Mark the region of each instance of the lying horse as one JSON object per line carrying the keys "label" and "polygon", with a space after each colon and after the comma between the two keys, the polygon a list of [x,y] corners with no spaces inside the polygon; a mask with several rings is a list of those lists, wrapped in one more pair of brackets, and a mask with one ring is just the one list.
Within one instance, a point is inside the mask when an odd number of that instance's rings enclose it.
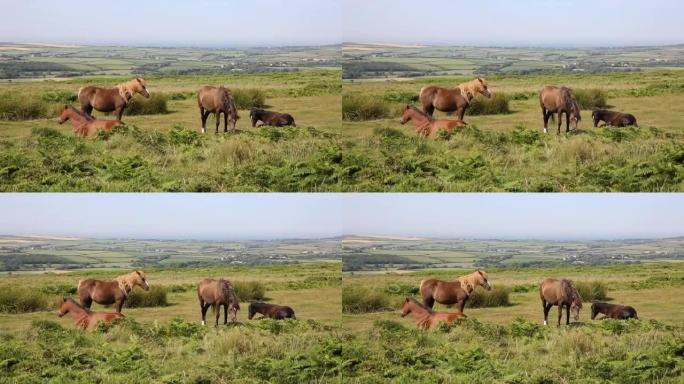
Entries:
{"label": "lying horse", "polygon": [[444,128],[449,134],[453,133],[454,129],[467,125],[462,121],[458,120],[440,119],[435,119],[412,106],[408,105],[403,110],[400,122],[402,125],[409,121],[413,121],[417,134],[426,138],[431,136],[435,136],[437,131]]}
{"label": "lying horse", "polygon": [[224,87],[204,86],[198,90],[197,95],[198,105],[200,110],[202,127],[202,133],[206,133],[206,122],[210,113],[214,113],[216,121],[216,135],[219,132],[220,118],[221,113],[223,113],[224,119],[224,133],[228,131],[228,120],[231,124],[231,130],[235,131],[237,121],[239,117],[233,96],[229,89]]}
{"label": "lying horse", "polygon": [[614,304],[605,303],[597,302],[593,302],[591,308],[591,319],[594,320],[599,313],[603,314],[606,316],[603,318],[623,319],[623,320],[632,318],[634,319],[638,319],[636,310],[633,307]]}
{"label": "lying horse", "polygon": [[220,316],[220,307],[224,306],[224,325],[227,324],[228,311],[231,315],[231,321],[234,322],[237,320],[237,313],[240,308],[238,298],[231,283],[224,279],[215,280],[213,279],[204,279],[199,284],[197,289],[198,297],[200,303],[201,309],[202,325],[206,325],[206,313],[210,305],[215,315],[215,324],[217,327]]}
{"label": "lying horse", "polygon": [[296,319],[294,310],[291,307],[272,304],[268,304],[261,302],[253,302],[249,304],[248,311],[248,319],[252,319],[255,314],[259,313],[266,317],[273,319],[280,320],[289,318],[297,320]]}
{"label": "lying horse", "polygon": [[104,312],[93,312],[83,307],[70,298],[64,298],[59,310],[58,316],[62,317],[67,314],[69,314],[74,318],[76,327],[85,330],[94,328],[98,321],[108,323],[118,318],[125,317],[121,313],[111,312],[108,313]]}
{"label": "lying horse", "polygon": [[84,137],[91,136],[100,128],[106,132],[110,132],[114,126],[123,125],[123,123],[119,120],[101,120],[95,119],[80,112],[71,106],[65,105],[57,123],[62,124],[69,120],[72,122],[74,133],[78,136]]}
{"label": "lying horse", "polygon": [[466,302],[469,296],[476,286],[481,286],[488,290],[492,289],[486,272],[478,270],[471,274],[459,277],[454,282],[449,282],[436,279],[426,279],[421,281],[420,286],[420,291],[423,302],[427,308],[432,309],[435,302],[448,305],[453,304],[459,304],[459,312],[463,313]]}
{"label": "lying horse", "polygon": [[582,306],[582,299],[574,284],[571,280],[564,279],[558,280],[549,278],[542,281],[540,285],[540,297],[542,302],[544,314],[544,325],[548,325],[548,314],[552,306],[558,305],[558,326],[560,326],[563,308],[566,307],[566,325],[569,325],[571,308],[573,310],[575,322],[579,320],[579,313]]}
{"label": "lying horse", "polygon": [[296,127],[294,119],[290,114],[285,113],[281,113],[263,110],[264,109],[253,108],[250,112],[250,116],[252,124],[252,127],[256,127],[257,121],[262,121],[261,126],[265,125],[279,127],[287,126],[292,125],[290,126]]}
{"label": "lying horse", "polygon": [[566,117],[566,132],[570,131],[570,120],[574,125],[573,129],[577,129],[579,121],[581,121],[580,108],[571,89],[566,87],[545,86],[540,92],[539,99],[543,115],[544,129],[544,133],[548,133],[548,122],[549,118],[554,119],[553,114],[558,113],[558,129],[557,133],[559,136],[562,124],[562,114],[565,113]]}
{"label": "lying horse", "polygon": [[126,299],[130,292],[135,286],[139,286],[149,291],[149,286],[145,274],[141,271],[137,270],[125,275],[119,276],[112,281],[104,281],[93,279],[81,279],[78,283],[77,291],[81,305],[89,310],[93,301],[100,304],[104,305],[117,304],[117,313],[121,313],[122,308]]}
{"label": "lying horse", "polygon": [[405,317],[409,314],[413,314],[414,319],[416,322],[416,326],[420,329],[432,329],[441,322],[444,322],[450,324],[459,319],[467,317],[466,315],[461,312],[435,312],[425,307],[412,298],[407,297],[402,304],[402,313],[401,317]]}
{"label": "lying horse", "polygon": [[452,89],[444,88],[433,86],[428,86],[421,88],[419,97],[424,112],[430,116],[432,116],[435,109],[445,112],[452,112],[457,111],[459,120],[463,120],[465,111],[470,104],[476,93],[479,93],[489,98],[492,94],[485,79],[481,78],[477,78],[469,82],[463,83]]}
{"label": "lying horse", "polygon": [[116,111],[118,120],[122,120],[123,111],[130,100],[137,92],[148,99],[150,95],[146,87],[146,82],[141,78],[136,78],[127,82],[120,84],[113,88],[104,88],[92,86],[81,87],[78,91],[78,96],[81,106],[81,111],[88,116],[92,116],[92,109],[102,112],[109,112]]}
{"label": "lying horse", "polygon": [[616,112],[603,109],[599,110],[595,110],[592,112],[592,116],[594,127],[598,127],[599,122],[603,121],[606,125],[618,127],[625,127],[631,125],[638,127],[636,119],[632,114]]}

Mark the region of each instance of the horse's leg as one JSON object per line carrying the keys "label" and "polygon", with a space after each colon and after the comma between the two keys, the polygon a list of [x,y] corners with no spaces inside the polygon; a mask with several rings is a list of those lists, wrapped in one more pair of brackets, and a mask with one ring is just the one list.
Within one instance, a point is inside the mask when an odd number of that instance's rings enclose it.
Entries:
{"label": "horse's leg", "polygon": [[84,105],[83,104],[81,109],[82,113],[86,114],[87,116],[92,117],[93,106],[89,103],[88,103]]}
{"label": "horse's leg", "polygon": [[570,130],[569,127],[570,120],[569,113],[566,112],[566,133],[569,133]]}
{"label": "horse's leg", "polygon": [[430,293],[426,293],[422,295],[423,297],[423,303],[427,308],[432,309],[435,301],[433,295]]}
{"label": "horse's leg", "polygon": [[121,313],[122,309],[123,306],[125,301],[125,297],[118,302],[117,303],[117,313]]}
{"label": "horse's leg", "polygon": [[553,305],[549,304],[544,300],[542,300],[542,303],[544,315],[544,324],[545,326],[548,325],[548,315],[552,306]]}
{"label": "horse's leg", "polygon": [[228,119],[227,114],[228,113],[224,112],[224,133],[227,133],[228,132],[227,127],[227,123]]}
{"label": "horse's leg", "polygon": [[466,107],[461,107],[463,108],[459,108],[458,111],[459,116],[459,120],[463,121],[464,116]]}
{"label": "horse's leg", "polygon": [[569,325],[570,321],[570,305],[566,305],[566,325]]}
{"label": "horse's leg", "polygon": [[89,293],[84,294],[79,295],[80,297],[80,305],[87,309],[91,309],[90,308],[92,304],[93,300]]}
{"label": "horse's leg", "polygon": [[423,112],[430,116],[434,116],[433,115],[435,109],[434,105],[430,102],[430,103],[423,104]]}
{"label": "horse's leg", "polygon": [[226,305],[224,305],[224,325],[228,324],[227,323],[227,318],[228,306]]}
{"label": "horse's leg", "polygon": [[561,111],[559,112],[558,113],[557,131],[557,135],[561,135],[560,134],[562,123],[562,116],[563,112]]}
{"label": "horse's leg", "polygon": [[210,305],[205,303],[204,301],[200,301],[201,311],[202,325],[206,325],[206,313]]}
{"label": "horse's leg", "polygon": [[117,110],[117,120],[122,121],[122,117],[124,110],[125,106],[123,106],[118,109]]}
{"label": "horse's leg", "polygon": [[216,304],[214,308],[215,316],[215,324],[216,328],[218,326],[218,322],[220,317],[220,305]]}
{"label": "horse's leg", "polygon": [[215,112],[215,122],[216,126],[215,130],[215,134],[217,134],[219,133],[220,119],[220,112],[216,111],[218,112]]}
{"label": "horse's leg", "polygon": [[563,304],[559,304],[558,307],[558,325],[559,327],[561,322],[563,310]]}
{"label": "horse's leg", "polygon": [[545,134],[548,133],[548,121],[551,115],[550,116],[550,112],[548,112],[546,108],[542,107],[543,117],[544,128],[543,129]]}
{"label": "horse's leg", "polygon": [[208,117],[209,113],[202,107],[200,107],[201,121],[202,129],[202,133],[206,133],[206,121]]}
{"label": "horse's leg", "polygon": [[459,302],[459,309],[461,313],[463,313],[465,305],[467,301],[467,297],[463,299]]}

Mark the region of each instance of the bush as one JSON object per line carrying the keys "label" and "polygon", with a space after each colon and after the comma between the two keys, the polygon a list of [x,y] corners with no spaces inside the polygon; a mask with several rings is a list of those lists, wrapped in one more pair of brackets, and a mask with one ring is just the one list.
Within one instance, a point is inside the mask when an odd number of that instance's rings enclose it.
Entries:
{"label": "bush", "polygon": [[62,296],[64,297],[76,294],[77,290],[76,286],[72,284],[54,284],[52,285],[48,285],[41,288],[41,292],[50,295]]}
{"label": "bush", "polygon": [[175,125],[169,133],[169,140],[171,144],[176,145],[184,145],[197,146],[201,144],[202,136],[198,131],[191,129],[186,128],[180,125]]}
{"label": "bush", "polygon": [[50,91],[42,95],[42,100],[46,102],[62,104],[71,104],[77,100],[77,94],[73,92],[67,91]]}
{"label": "bush", "polygon": [[591,282],[576,282],[575,284],[578,291],[582,297],[583,301],[588,302],[588,301],[597,300],[602,301],[608,298],[607,294],[608,290],[606,284],[600,281],[593,281]]}
{"label": "bush", "polygon": [[411,104],[415,103],[419,101],[419,94],[414,92],[400,91],[388,91],[383,96],[383,100],[394,103],[407,104]]}
{"label": "bush", "polygon": [[167,295],[167,288],[159,285],[152,285],[148,291],[138,288],[136,288],[130,292],[125,302],[125,307],[130,308],[157,307],[161,307],[168,306]]}
{"label": "bush", "polygon": [[359,286],[344,286],[342,290],[342,309],[344,313],[362,313],[384,311],[392,310],[394,309],[391,305],[389,297],[384,293],[377,290],[372,290],[368,288]]}
{"label": "bush", "polygon": [[7,120],[11,121],[28,120],[49,117],[49,111],[45,102],[38,97],[26,94],[10,92],[5,92],[0,94],[0,120]]}
{"label": "bush", "polygon": [[605,91],[598,89],[578,89],[574,90],[575,98],[579,104],[581,109],[586,109],[607,108],[607,95]]}
{"label": "bush", "polygon": [[233,95],[237,108],[242,110],[254,108],[263,108],[266,106],[265,101],[265,94],[263,91],[256,89],[236,89],[231,91]]}
{"label": "bush", "polygon": [[256,281],[252,281],[244,282],[237,281],[232,283],[236,294],[242,302],[251,301],[260,301],[265,299],[265,294],[266,290],[264,285],[261,283]]}
{"label": "bush", "polygon": [[511,289],[505,286],[495,286],[489,291],[479,287],[474,290],[469,297],[466,306],[470,308],[478,308],[493,307],[508,306],[510,305],[509,296]]}
{"label": "bush", "polygon": [[41,311],[50,309],[50,301],[47,295],[39,290],[29,288],[14,286],[4,286],[0,291],[0,313],[21,313]]}
{"label": "bush", "polygon": [[411,284],[402,284],[396,283],[398,284],[390,284],[384,288],[384,292],[391,295],[398,295],[404,297],[417,295],[419,292],[419,287],[415,285]]}
{"label": "bush", "polygon": [[509,105],[510,97],[504,93],[494,93],[490,99],[478,94],[471,102],[470,106],[466,110],[466,114],[471,116],[480,115],[486,115],[507,114],[511,113]]}
{"label": "bush", "polygon": [[167,101],[168,97],[162,93],[152,93],[149,98],[145,98],[139,95],[137,95],[129,101],[124,111],[125,115],[143,115],[164,114],[168,113]]}
{"label": "bush", "polygon": [[342,98],[342,119],[348,121],[361,121],[388,118],[392,113],[390,107],[381,99],[375,96],[367,95],[363,95],[356,93],[345,93]]}

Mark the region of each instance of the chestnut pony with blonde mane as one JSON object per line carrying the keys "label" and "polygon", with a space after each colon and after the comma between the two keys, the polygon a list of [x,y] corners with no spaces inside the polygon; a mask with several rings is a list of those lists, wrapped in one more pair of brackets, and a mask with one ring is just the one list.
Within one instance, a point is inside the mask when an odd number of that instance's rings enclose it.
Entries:
{"label": "chestnut pony with blonde mane", "polygon": [[64,298],[57,316],[62,317],[67,314],[71,315],[75,322],[76,327],[85,330],[91,329],[100,321],[108,323],[118,318],[125,317],[121,313],[111,312],[93,312],[83,307],[70,298]]}
{"label": "chestnut pony with blonde mane", "polygon": [[125,107],[133,96],[138,93],[147,98],[150,96],[144,79],[139,78],[134,79],[120,84],[113,88],[104,88],[92,86],[81,87],[78,92],[78,96],[81,106],[81,111],[92,118],[92,109],[102,112],[109,112],[116,111],[117,115],[117,120],[121,120]]}
{"label": "chestnut pony with blonde mane", "polygon": [[575,321],[579,321],[579,313],[582,306],[582,299],[574,284],[571,280],[566,279],[556,280],[558,279],[547,278],[540,283],[540,297],[542,302],[544,314],[544,325],[548,325],[548,314],[552,306],[558,305],[558,326],[560,326],[563,308],[566,307],[566,325],[569,325],[570,319],[570,311],[573,311]]}
{"label": "chestnut pony with blonde mane", "polygon": [[127,297],[135,286],[139,286],[146,290],[150,290],[145,274],[141,271],[137,270],[128,274],[116,277],[113,281],[104,281],[93,279],[83,279],[78,282],[77,292],[80,299],[81,305],[89,310],[94,300],[97,304],[108,305],[116,303],[117,307],[117,311],[119,314]]}
{"label": "chestnut pony with blonde mane", "polygon": [[489,98],[492,94],[485,79],[481,78],[476,78],[474,80],[460,84],[452,89],[433,86],[428,86],[421,88],[419,96],[423,110],[427,115],[432,116],[435,109],[445,112],[452,112],[457,111],[459,120],[463,120],[465,111],[477,93],[481,94]]}
{"label": "chestnut pony with blonde mane", "polygon": [[420,329],[432,329],[441,322],[445,322],[449,325],[458,319],[468,317],[461,312],[435,312],[425,307],[412,298],[407,297],[402,304],[402,317],[412,314],[416,322],[416,326]]}
{"label": "chestnut pony with blonde mane", "polygon": [[481,286],[487,290],[491,290],[491,285],[488,280],[488,274],[484,271],[478,270],[468,275],[462,276],[451,282],[435,279],[425,279],[420,282],[420,291],[423,302],[427,308],[432,309],[434,305],[435,301],[439,303],[449,305],[458,303],[460,312],[462,313],[468,298],[476,286]]}

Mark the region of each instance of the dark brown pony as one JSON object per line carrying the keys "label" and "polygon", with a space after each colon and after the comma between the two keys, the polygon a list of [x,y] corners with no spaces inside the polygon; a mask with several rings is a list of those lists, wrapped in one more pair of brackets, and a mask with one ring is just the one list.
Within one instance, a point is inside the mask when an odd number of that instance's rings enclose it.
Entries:
{"label": "dark brown pony", "polygon": [[231,124],[231,130],[235,131],[237,121],[239,117],[233,96],[229,89],[222,86],[218,87],[210,86],[204,86],[199,89],[197,94],[198,104],[200,110],[202,126],[202,133],[206,133],[206,122],[210,113],[214,113],[216,121],[216,135],[219,132],[220,118],[221,113],[223,113],[224,119],[224,133],[228,131],[228,120]]}
{"label": "dark brown pony", "polygon": [[420,286],[420,291],[423,302],[427,308],[432,309],[435,302],[448,305],[455,304],[459,304],[459,311],[462,313],[468,298],[476,286],[481,286],[488,290],[492,289],[488,279],[488,274],[484,271],[479,270],[468,275],[462,276],[451,282],[435,279],[426,279],[421,281]]}
{"label": "dark brown pony", "polygon": [[121,313],[111,312],[93,312],[83,307],[70,298],[64,298],[59,310],[58,315],[59,317],[63,317],[64,315],[69,314],[73,317],[76,327],[85,330],[94,328],[98,321],[108,323],[118,318],[125,317]]}
{"label": "dark brown pony", "polygon": [[149,99],[149,93],[146,87],[146,82],[141,78],[137,78],[121,84],[113,88],[104,88],[92,86],[81,87],[78,92],[78,96],[81,106],[81,111],[88,116],[92,116],[93,109],[102,112],[109,112],[116,111],[118,120],[122,119],[123,112],[130,99],[137,93],[138,93]]}
{"label": "dark brown pony", "polygon": [[149,286],[145,274],[141,271],[133,271],[131,273],[117,277],[112,281],[104,281],[93,279],[83,279],[78,282],[77,292],[81,303],[86,309],[90,309],[93,301],[103,305],[107,305],[116,304],[118,313],[120,313],[126,299],[130,292],[135,286],[139,286],[149,291]]}
{"label": "dark brown pony", "polygon": [[412,121],[415,127],[416,133],[420,136],[427,138],[431,136],[434,137],[439,129],[445,129],[449,134],[453,133],[454,129],[467,125],[462,121],[458,120],[440,119],[435,119],[412,106],[408,105],[404,108],[400,122],[402,124]]}
{"label": "dark brown pony", "polygon": [[599,313],[606,316],[603,318],[624,319],[638,319],[636,310],[633,307],[614,304],[605,303],[597,302],[593,302],[591,308],[591,319],[594,320]]}
{"label": "dark brown pony", "polygon": [[562,114],[565,113],[566,119],[566,132],[570,131],[570,122],[572,121],[574,125],[573,129],[577,129],[579,121],[581,121],[580,108],[571,89],[566,87],[545,86],[540,92],[539,99],[543,115],[544,129],[544,133],[548,133],[548,122],[549,118],[554,119],[553,113],[558,113],[558,127],[557,134],[560,134],[562,123]]}
{"label": "dark brown pony", "polygon": [[540,285],[540,297],[542,302],[544,314],[544,325],[548,325],[548,314],[552,306],[558,305],[558,326],[560,326],[563,308],[566,307],[566,326],[570,321],[570,311],[573,310],[575,322],[579,320],[579,313],[582,306],[582,299],[574,284],[571,280],[563,279],[559,280],[549,278],[542,281]]}
{"label": "dark brown pony", "polygon": [[450,324],[459,319],[467,317],[466,315],[461,312],[435,312],[425,307],[412,298],[407,297],[402,304],[402,313],[401,317],[405,317],[409,314],[413,315],[416,325],[420,329],[432,329],[437,326],[440,322],[444,322]]}
{"label": "dark brown pony", "polygon": [[293,117],[289,114],[263,110],[263,109],[254,108],[250,110],[250,118],[252,123],[252,127],[256,127],[257,121],[262,121],[261,126],[265,125],[279,127],[291,125],[291,126],[296,127],[295,121]]}
{"label": "dark brown pony", "polygon": [[630,125],[638,127],[636,119],[632,114],[616,112],[603,109],[599,110],[595,110],[592,112],[592,116],[594,127],[598,127],[599,122],[603,121],[606,125],[618,127],[625,127]]}
{"label": "dark brown pony", "polygon": [[69,120],[72,122],[73,128],[73,132],[78,136],[84,137],[91,136],[100,128],[106,132],[110,132],[114,126],[123,125],[123,123],[119,120],[101,120],[95,119],[82,113],[71,106],[65,105],[57,123],[62,124]]}
{"label": "dark brown pony", "polygon": [[433,86],[429,86],[423,87],[420,91],[419,98],[424,111],[427,115],[432,116],[435,109],[445,112],[457,112],[459,120],[463,121],[465,111],[470,104],[472,99],[477,92],[489,98],[492,94],[485,79],[481,78],[477,78],[469,82],[463,83],[452,89]]}
{"label": "dark brown pony", "polygon": [[294,310],[291,307],[265,303],[261,302],[253,302],[249,304],[248,311],[248,319],[252,319],[257,312],[269,318],[279,320],[290,318],[291,319],[296,319]]}
{"label": "dark brown pony", "polygon": [[201,307],[202,325],[206,325],[206,313],[210,305],[215,315],[215,324],[217,327],[220,316],[220,307],[224,306],[224,326],[227,322],[228,313],[230,310],[231,319],[234,323],[237,319],[237,313],[240,309],[238,298],[231,283],[224,279],[215,280],[213,279],[204,279],[199,284],[197,290],[199,302]]}

